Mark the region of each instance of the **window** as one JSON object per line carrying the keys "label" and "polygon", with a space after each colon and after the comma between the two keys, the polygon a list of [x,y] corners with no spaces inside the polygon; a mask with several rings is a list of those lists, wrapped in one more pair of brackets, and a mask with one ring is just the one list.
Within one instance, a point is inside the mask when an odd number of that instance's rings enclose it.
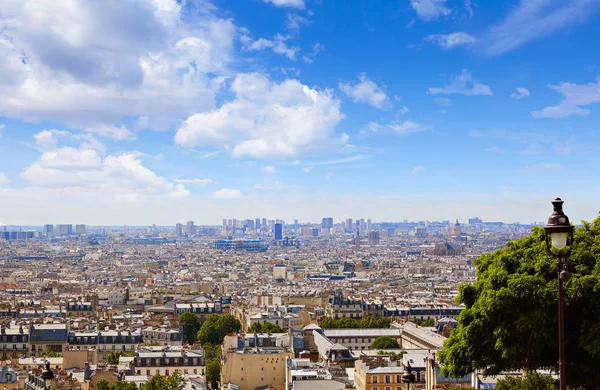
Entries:
{"label": "window", "polygon": [[165,375],[168,376],[169,376],[169,371],[167,368],[165,371]]}
{"label": "window", "polygon": [[[385,378],[385,383],[391,383],[391,377],[390,375],[386,375]],[[386,390],[390,390],[388,389],[390,388],[386,389]]]}
{"label": "window", "polygon": [[137,372],[138,375],[141,375],[141,370],[138,369]]}
{"label": "window", "polygon": [[385,387],[385,389],[383,390],[391,390],[391,387]]}
{"label": "window", "polygon": [[401,383],[401,375],[396,375],[396,383]]}
{"label": "window", "polygon": [[197,370],[195,367],[193,370],[194,375],[195,374],[197,374]]}
{"label": "window", "polygon": [[150,372],[149,368],[147,371],[146,369],[146,375],[149,376],[151,375]]}
{"label": "window", "polygon": [[[377,377],[376,375],[372,377],[373,381],[372,379],[372,383],[377,384],[378,382],[378,375]],[[378,389],[373,389],[376,390]]]}

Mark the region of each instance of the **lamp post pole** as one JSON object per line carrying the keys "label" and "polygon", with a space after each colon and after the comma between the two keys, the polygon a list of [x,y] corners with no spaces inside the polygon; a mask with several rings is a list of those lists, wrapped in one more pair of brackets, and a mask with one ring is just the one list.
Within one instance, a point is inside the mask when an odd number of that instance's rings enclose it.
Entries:
{"label": "lamp post pole", "polygon": [[[573,237],[574,227],[570,224],[569,219],[564,213],[562,208],[563,202],[559,197],[552,201],[553,207],[553,214],[548,218],[548,222],[545,228],[546,233],[545,240],[548,253],[557,259],[558,291],[558,325],[559,357],[560,390],[566,390],[566,364],[565,341],[564,310],[564,288],[563,284],[569,279],[569,272],[566,266],[566,260],[570,253],[574,242]],[[568,246],[567,251],[562,250]],[[553,252],[552,248],[557,250]]]}

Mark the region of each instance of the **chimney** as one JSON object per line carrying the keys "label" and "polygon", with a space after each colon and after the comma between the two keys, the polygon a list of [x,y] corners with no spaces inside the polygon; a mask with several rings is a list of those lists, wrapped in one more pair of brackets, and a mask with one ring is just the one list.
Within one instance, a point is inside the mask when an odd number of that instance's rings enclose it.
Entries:
{"label": "chimney", "polygon": [[23,326],[21,325],[23,324],[19,325],[19,333],[22,334],[24,333]]}

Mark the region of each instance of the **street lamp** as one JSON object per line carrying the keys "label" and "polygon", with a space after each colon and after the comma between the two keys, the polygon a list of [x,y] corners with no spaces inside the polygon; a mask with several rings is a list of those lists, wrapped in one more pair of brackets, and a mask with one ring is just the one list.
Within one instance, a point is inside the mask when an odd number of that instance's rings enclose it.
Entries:
{"label": "street lamp", "polygon": [[43,378],[44,384],[44,388],[47,388],[47,381],[54,379],[54,374],[50,367],[50,363],[47,361],[46,360],[45,369],[42,371],[41,376],[42,380]]}
{"label": "street lamp", "polygon": [[[566,365],[564,331],[564,300],[563,283],[569,279],[569,273],[566,267],[565,259],[569,256],[574,241],[573,238],[574,227],[570,224],[569,219],[564,213],[562,208],[564,202],[559,198],[552,200],[553,208],[553,214],[548,218],[548,222],[545,228],[546,234],[545,238],[547,250],[550,255],[558,259],[557,265],[558,281],[558,317],[559,345],[559,360],[560,390],[566,390]],[[568,246],[567,250],[562,250]]]}
{"label": "street lamp", "polygon": [[401,382],[403,383],[407,383],[407,390],[411,389],[410,388],[410,384],[415,382],[416,379],[414,374],[411,371],[410,361],[405,368],[404,372],[401,376]]}

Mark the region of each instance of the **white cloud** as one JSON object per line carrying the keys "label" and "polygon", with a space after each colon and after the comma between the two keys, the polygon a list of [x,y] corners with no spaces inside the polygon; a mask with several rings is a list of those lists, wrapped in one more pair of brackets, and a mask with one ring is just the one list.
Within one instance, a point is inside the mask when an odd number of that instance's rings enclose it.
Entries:
{"label": "white cloud", "polygon": [[398,133],[409,133],[422,131],[424,130],[423,126],[415,122],[408,120],[407,121],[400,123],[394,123],[388,126],[391,128],[391,129]]}
{"label": "white cloud", "polygon": [[218,199],[238,199],[243,198],[243,195],[240,190],[236,189],[231,189],[223,188],[225,189],[221,189],[214,192],[214,197]]}
{"label": "white cloud", "polygon": [[310,24],[311,22],[310,20],[300,15],[293,13],[288,13],[286,16],[286,20],[285,24],[287,29],[291,30],[294,34],[297,34],[302,26],[306,26]]}
{"label": "white cloud", "polygon": [[71,142],[79,147],[83,149],[89,149],[97,151],[103,154],[106,152],[106,146],[97,140],[93,134],[86,134],[73,133],[62,130],[52,129],[50,130],[44,130],[34,135],[37,147],[43,151],[52,151],[56,149],[59,140]]}
{"label": "white cloud", "polygon": [[411,6],[416,12],[420,19],[425,21],[429,21],[437,19],[440,17],[449,15],[452,11],[446,7],[446,0],[411,0]]}
{"label": "white cloud", "polygon": [[0,186],[4,185],[9,183],[10,181],[6,176],[4,173],[0,172]]}
{"label": "white cloud", "polygon": [[405,134],[423,131],[425,130],[425,127],[418,123],[411,120],[407,120],[403,122],[393,122],[389,124],[384,125],[374,121],[369,123],[366,127],[366,131],[375,132],[390,132],[390,131],[401,134]]}
{"label": "white cloud", "polygon": [[195,110],[214,108],[214,96],[212,79],[228,72],[227,68],[232,56],[236,27],[231,20],[217,18],[206,8],[199,13],[192,23],[181,17],[180,6],[176,0],[143,0],[131,2],[75,2],[44,0],[5,0],[2,6],[2,15],[5,22],[4,36],[0,41],[0,115],[32,121],[49,121],[119,139],[131,139],[136,136],[120,124],[127,118],[141,118],[138,122],[144,128],[167,129]]}
{"label": "white cloud", "polygon": [[424,39],[435,43],[439,46],[445,49],[451,49],[458,46],[473,45],[476,41],[476,39],[467,33],[463,32],[455,32],[457,33],[443,34],[433,34]]}
{"label": "white cloud", "polygon": [[561,118],[573,115],[581,115],[579,116],[589,115],[590,110],[582,107],[595,103],[600,103],[600,76],[595,82],[584,84],[576,84],[563,82],[558,85],[551,85],[548,87],[558,92],[563,96],[563,100],[557,105],[553,106],[549,106],[537,111],[532,112],[533,117],[538,118]]}
{"label": "white cloud", "polygon": [[263,75],[255,73],[237,75],[231,86],[231,92],[235,95],[235,99],[210,112],[195,114],[186,119],[177,131],[174,139],[177,144],[184,147],[194,147],[204,145],[232,145],[229,151],[234,157],[275,158],[296,156],[311,150],[343,144],[343,139],[332,138],[334,129],[345,116],[340,110],[340,101],[334,97],[331,90],[318,91],[291,79],[279,83],[273,82]]}
{"label": "white cloud", "polygon": [[422,173],[426,171],[426,168],[422,166],[415,166],[411,171],[411,173],[415,174],[420,173]]}
{"label": "white cloud", "polygon": [[530,92],[526,88],[518,87],[515,92],[511,94],[511,98],[516,99],[521,99],[525,97],[529,97],[530,96]]}
{"label": "white cloud", "polygon": [[353,86],[348,83],[339,83],[339,89],[343,92],[355,102],[366,102],[379,109],[390,107],[389,98],[384,89],[368,78],[364,72],[358,75],[360,82]]}
{"label": "white cloud", "polygon": [[600,3],[594,0],[521,0],[519,5],[513,9],[501,23],[491,28],[482,41],[482,50],[489,55],[498,55],[510,51],[570,26],[583,23],[598,10]]}
{"label": "white cloud", "polygon": [[293,8],[304,9],[305,5],[305,0],[263,0],[264,2],[273,4],[274,5],[278,7],[289,7]]}
{"label": "white cloud", "polygon": [[290,61],[296,61],[296,57],[300,49],[295,46],[290,47],[284,42],[292,38],[288,35],[284,36],[277,33],[273,40],[262,38],[254,41],[246,35],[242,41],[246,50],[255,51],[261,51],[267,49],[271,49],[274,53],[286,56]]}
{"label": "white cloud", "polygon": [[472,17],[474,13],[471,2],[471,0],[465,0],[464,3],[465,10],[466,10],[469,15],[469,17]]}
{"label": "white cloud", "polygon": [[261,168],[262,172],[269,173],[267,174],[272,174],[276,173],[277,170],[276,167],[271,165],[272,166],[266,166]]}
{"label": "white cloud", "polygon": [[204,179],[196,178],[194,179],[175,179],[174,181],[181,184],[188,185],[197,185],[202,187],[206,187],[207,185],[215,183],[214,180],[205,178]]}
{"label": "white cloud", "polygon": [[[166,196],[170,198],[183,198],[190,194],[181,183],[170,182],[142,165],[135,152],[130,152],[117,155],[109,155],[103,158],[95,149],[87,148],[85,140],[78,139],[76,134],[54,130],[45,130],[35,136],[38,145],[42,151],[41,157],[22,172],[21,177],[35,187],[56,189],[65,188],[77,188],[88,193],[111,195],[121,200],[126,199],[142,199],[149,196]],[[65,146],[57,147],[58,138],[62,140],[74,140],[82,143],[80,147]]]}
{"label": "white cloud", "polygon": [[487,85],[480,83],[479,81],[472,78],[470,73],[464,68],[460,74],[452,77],[449,84],[441,88],[429,88],[428,93],[433,95],[442,94],[459,94],[467,96],[476,96],[481,95],[488,96],[493,95],[491,88]]}
{"label": "white cloud", "polygon": [[402,106],[398,113],[399,113],[400,116],[402,116],[406,114],[411,111],[406,106]]}
{"label": "white cloud", "polygon": [[325,46],[318,42],[313,45],[312,49],[312,53],[309,53],[303,56],[303,61],[307,63],[312,63],[315,59],[319,53],[325,50]]}
{"label": "white cloud", "polygon": [[254,187],[254,189],[262,191],[277,190],[281,190],[287,187],[284,183],[277,181],[276,182],[270,183],[257,183]]}

